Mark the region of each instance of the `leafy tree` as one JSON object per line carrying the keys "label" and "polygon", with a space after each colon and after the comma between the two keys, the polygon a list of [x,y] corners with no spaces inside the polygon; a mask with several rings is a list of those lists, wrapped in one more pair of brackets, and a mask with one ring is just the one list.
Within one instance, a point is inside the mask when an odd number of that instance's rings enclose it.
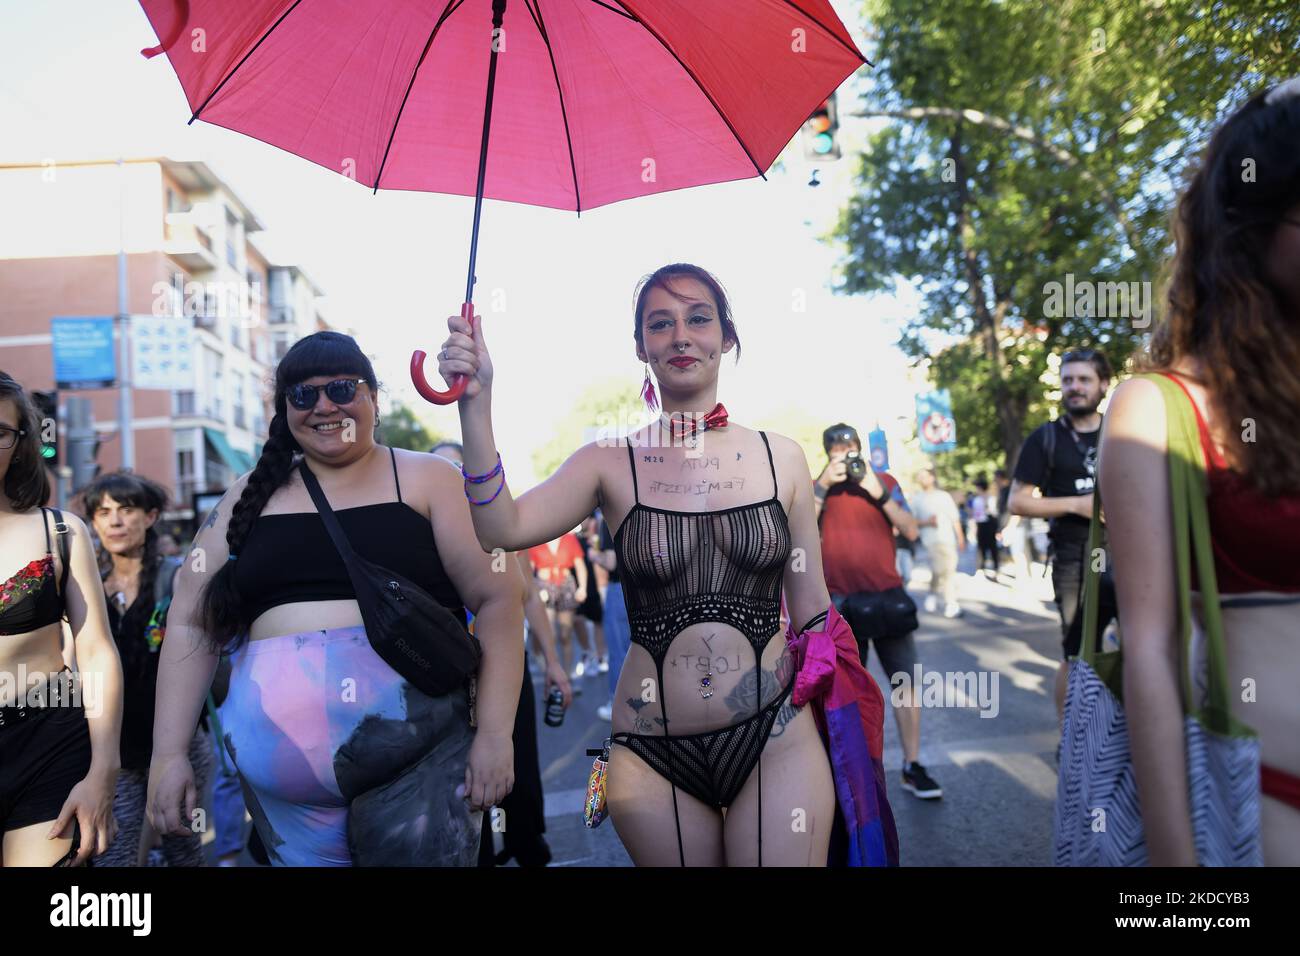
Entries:
{"label": "leafy tree", "polygon": [[399,448],[421,452],[427,452],[442,440],[431,432],[417,416],[411,408],[399,402],[394,402],[388,414],[382,415],[377,437],[379,443],[389,447]]}
{"label": "leafy tree", "polygon": [[554,437],[532,453],[534,470],[540,480],[544,480],[556,471],[562,463],[582,445],[594,440],[611,441],[640,425],[646,417],[646,409],[638,394],[638,387],[624,378],[608,378],[590,383],[567,415],[556,420]]}
{"label": "leafy tree", "polygon": [[[859,114],[895,120],[870,137],[861,158],[856,193],[843,211],[836,234],[848,247],[840,290],[851,293],[890,292],[898,281],[915,283],[924,302],[903,333],[901,347],[919,361],[931,356],[932,381],[951,390],[966,464],[988,459],[1013,461],[1026,431],[1047,417],[1043,380],[1049,354],[1071,346],[1101,346],[1119,367],[1144,339],[1156,303],[1158,271],[1168,251],[1167,222],[1182,175],[1228,103],[1262,84],[1300,71],[1300,24],[1291,0],[1225,0],[1209,7],[1197,0],[1062,0],[1050,8],[1035,0],[866,0],[863,10],[877,40],[871,84]],[[1051,292],[1068,278],[1100,287],[1095,305],[1073,316]],[[1102,283],[1140,282],[1136,303],[1106,297]]]}

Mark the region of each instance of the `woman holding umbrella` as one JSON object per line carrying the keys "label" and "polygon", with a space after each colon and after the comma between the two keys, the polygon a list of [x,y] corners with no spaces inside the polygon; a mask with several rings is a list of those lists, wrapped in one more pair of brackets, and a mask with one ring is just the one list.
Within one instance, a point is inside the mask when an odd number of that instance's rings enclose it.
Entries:
{"label": "woman holding umbrella", "polygon": [[[465,452],[465,486],[476,533],[484,548],[522,549],[555,538],[599,506],[612,524],[632,628],[632,645],[617,686],[608,790],[609,814],[637,865],[823,865],[836,802],[830,766],[810,709],[791,706],[796,664],[779,627],[782,586],[793,618],[811,630],[830,604],[820,565],[820,547],[806,457],[795,441],[729,423],[717,397],[721,358],[740,345],[725,293],[713,275],[695,265],[677,264],[658,269],[639,286],[633,333],[637,356],[653,370],[663,396],[664,415],[617,444],[596,442],[577,450],[547,482],[516,499],[509,491],[493,438],[491,407],[492,366],[479,323],[453,316],[438,368],[442,375],[469,377],[460,411]],[[804,825],[790,826],[796,811]]]}

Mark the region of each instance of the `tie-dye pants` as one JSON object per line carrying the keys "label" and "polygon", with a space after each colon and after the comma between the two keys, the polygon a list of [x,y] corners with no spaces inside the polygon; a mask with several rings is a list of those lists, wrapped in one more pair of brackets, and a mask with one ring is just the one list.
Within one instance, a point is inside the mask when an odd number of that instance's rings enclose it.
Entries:
{"label": "tie-dye pants", "polygon": [[462,795],[467,759],[472,740],[467,689],[433,699],[411,686],[373,651],[362,626],[302,632],[249,642],[233,655],[229,693],[220,711],[225,747],[239,774],[248,809],[273,864],[288,866],[475,866],[482,813],[470,813]]}

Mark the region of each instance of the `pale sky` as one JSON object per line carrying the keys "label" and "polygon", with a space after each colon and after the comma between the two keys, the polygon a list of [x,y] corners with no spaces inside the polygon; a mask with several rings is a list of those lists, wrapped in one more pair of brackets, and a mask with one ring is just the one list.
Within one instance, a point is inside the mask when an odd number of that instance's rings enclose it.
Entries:
{"label": "pale sky", "polygon": [[[496,371],[494,402],[496,433],[516,489],[534,484],[529,453],[552,437],[552,427],[591,380],[623,377],[638,387],[643,373],[632,343],[632,292],[639,277],[670,261],[692,261],[717,274],[731,296],[744,354],[738,366],[725,361],[718,394],[737,423],[759,428],[792,409],[828,424],[845,419],[865,433],[878,419],[893,441],[912,433],[897,421],[914,413],[906,361],[895,345],[902,315],[918,301],[911,293],[869,298],[831,295],[829,282],[840,251],[821,241],[848,195],[854,144],[867,135],[863,121],[842,120],[840,136],[847,158],[819,166],[823,186],[813,189],[797,137],[784,154],[785,168],[759,178],[646,197],[576,214],[491,201],[484,202],[475,292]],[[456,407],[434,408],[415,395],[406,372],[413,347],[435,353],[463,296],[473,199],[403,192],[378,192],[252,138],[200,122],[187,126],[190,110],[166,57],[145,60],[138,51],[157,42],[140,6],[129,0],[0,1],[0,162],[32,162],[156,156],[205,161],[268,227],[253,240],[276,263],[301,265],[327,293],[322,307],[330,322],[355,329],[363,348],[378,356],[377,371],[392,397],[423,409],[423,418],[443,435],[460,433]],[[833,2],[861,49],[867,47],[854,3]],[[841,114],[851,109],[850,81],[840,92]],[[494,291],[505,310],[491,311]]]}

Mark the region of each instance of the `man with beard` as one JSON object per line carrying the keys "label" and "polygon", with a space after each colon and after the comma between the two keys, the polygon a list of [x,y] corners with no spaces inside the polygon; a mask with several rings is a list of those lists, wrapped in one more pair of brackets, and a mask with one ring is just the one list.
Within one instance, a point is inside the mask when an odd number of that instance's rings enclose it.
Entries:
{"label": "man with beard", "polygon": [[[1088,559],[1087,540],[1091,516],[1102,415],[1097,411],[1113,374],[1105,355],[1091,348],[1066,352],[1060,366],[1063,414],[1033,431],[1021,448],[1009,497],[1012,514],[1049,519],[1055,596],[1062,622],[1064,658],[1075,656],[1080,652],[1082,628],[1082,585]],[[1107,563],[1103,567],[1097,640],[1116,615],[1115,595]],[[1063,663],[1057,673],[1055,696],[1059,716],[1064,709],[1067,669]]]}

